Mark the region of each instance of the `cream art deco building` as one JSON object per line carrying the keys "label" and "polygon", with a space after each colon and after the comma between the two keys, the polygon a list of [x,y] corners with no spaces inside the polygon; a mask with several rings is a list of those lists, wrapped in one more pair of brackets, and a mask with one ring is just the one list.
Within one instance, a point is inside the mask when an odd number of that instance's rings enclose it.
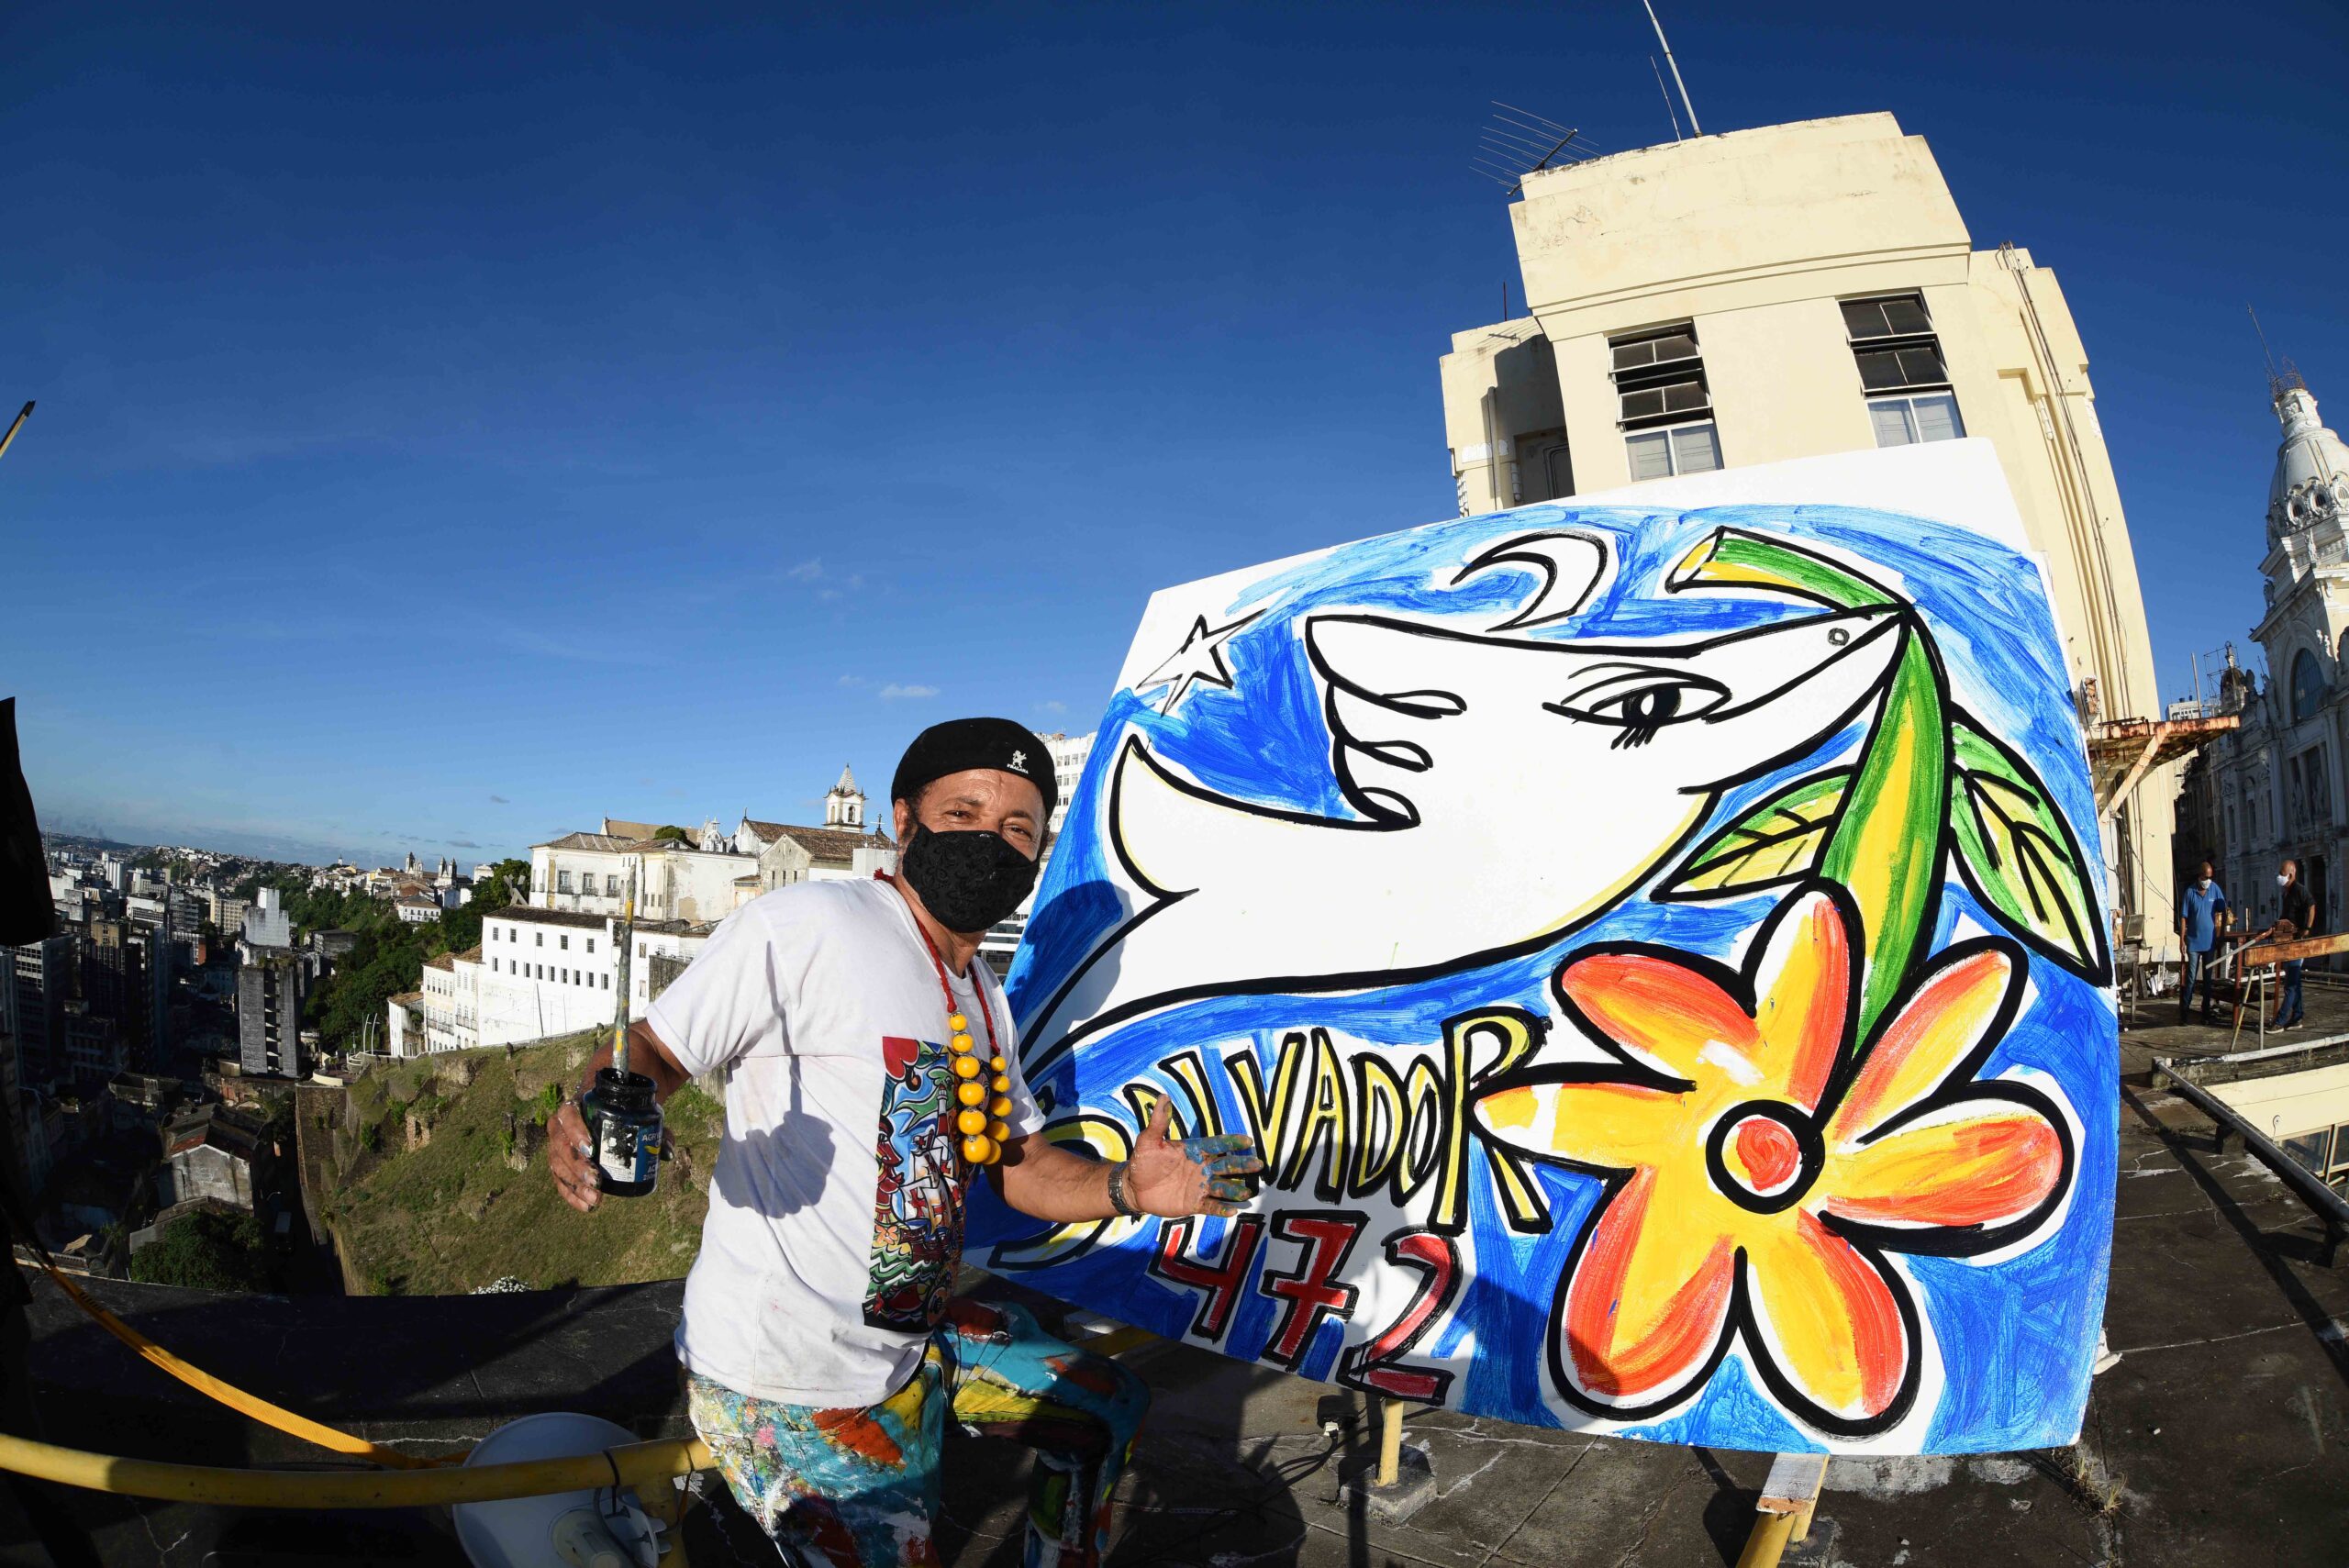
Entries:
{"label": "cream art deco building", "polygon": [[[1995,448],[2034,546],[2047,560],[2082,723],[2162,717],[2133,552],[2087,378],[2087,356],[2054,275],[2013,246],[1977,250],[1928,147],[1887,114],[1865,114],[1702,137],[1528,173],[1510,209],[1529,314],[1457,334],[1441,369],[1447,435],[1463,516],[1682,473],[1967,435]],[[2143,921],[2157,955],[2169,938],[2175,766],[2161,766],[2114,805],[2103,833],[2116,904]]]}
{"label": "cream art deco building", "polygon": [[2269,678],[2264,689],[2244,672],[2229,667],[2212,707],[2240,717],[2240,728],[2206,750],[2188,769],[2181,806],[2181,862],[2210,856],[2230,898],[2257,917],[2272,917],[2280,905],[2274,874],[2282,857],[2298,859],[2320,912],[2321,932],[2343,930],[2342,882],[2349,873],[2349,799],[2343,768],[2349,745],[2349,446],[2322,423],[2316,400],[2296,373],[2277,379],[2271,394],[2282,437],[2266,502],[2263,615],[2251,632],[2266,653]]}

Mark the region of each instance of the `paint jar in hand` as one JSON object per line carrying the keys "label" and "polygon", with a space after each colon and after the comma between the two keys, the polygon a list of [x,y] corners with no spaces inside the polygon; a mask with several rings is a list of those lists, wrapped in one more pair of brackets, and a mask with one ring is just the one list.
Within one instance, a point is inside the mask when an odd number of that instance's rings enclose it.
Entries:
{"label": "paint jar in hand", "polygon": [[592,1160],[602,1193],[616,1196],[646,1195],[654,1190],[662,1140],[662,1119],[651,1078],[606,1067],[597,1073],[594,1085],[580,1104],[593,1140]]}

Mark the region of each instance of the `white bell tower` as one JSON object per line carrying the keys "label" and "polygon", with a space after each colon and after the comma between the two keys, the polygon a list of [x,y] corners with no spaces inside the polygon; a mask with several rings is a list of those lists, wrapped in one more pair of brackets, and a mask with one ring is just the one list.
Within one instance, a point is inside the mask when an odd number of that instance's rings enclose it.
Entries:
{"label": "white bell tower", "polygon": [[851,768],[845,763],[841,775],[827,795],[825,827],[831,828],[859,829],[863,828],[865,796],[854,781]]}

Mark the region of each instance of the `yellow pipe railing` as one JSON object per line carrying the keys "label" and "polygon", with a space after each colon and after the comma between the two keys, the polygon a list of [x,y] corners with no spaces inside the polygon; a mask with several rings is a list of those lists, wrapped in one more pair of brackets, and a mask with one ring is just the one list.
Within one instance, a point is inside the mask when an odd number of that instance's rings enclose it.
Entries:
{"label": "yellow pipe railing", "polygon": [[228,1507],[316,1509],[407,1507],[489,1501],[612,1486],[641,1487],[713,1466],[711,1453],[701,1439],[664,1440],[624,1445],[586,1455],[467,1467],[399,1471],[276,1471],[182,1464],[106,1455],[0,1434],[0,1468],[70,1486],[123,1496]]}

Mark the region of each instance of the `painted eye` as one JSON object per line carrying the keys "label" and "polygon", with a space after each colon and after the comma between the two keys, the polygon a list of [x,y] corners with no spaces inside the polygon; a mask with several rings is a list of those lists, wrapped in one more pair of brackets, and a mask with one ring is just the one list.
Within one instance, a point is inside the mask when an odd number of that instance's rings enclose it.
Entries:
{"label": "painted eye", "polygon": [[1646,726],[1669,722],[1679,714],[1683,704],[1685,687],[1675,684],[1660,684],[1631,692],[1623,696],[1598,706],[1600,712],[1610,706],[1619,710],[1625,721]]}
{"label": "painted eye", "polygon": [[1631,730],[1650,732],[1663,726],[1697,717],[1720,705],[1730,695],[1720,684],[1698,676],[1648,668],[1621,668],[1596,673],[1564,699],[1542,705],[1547,710],[1578,720],[1620,726]]}

